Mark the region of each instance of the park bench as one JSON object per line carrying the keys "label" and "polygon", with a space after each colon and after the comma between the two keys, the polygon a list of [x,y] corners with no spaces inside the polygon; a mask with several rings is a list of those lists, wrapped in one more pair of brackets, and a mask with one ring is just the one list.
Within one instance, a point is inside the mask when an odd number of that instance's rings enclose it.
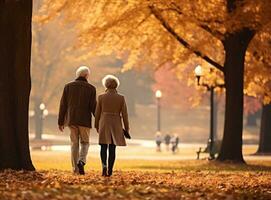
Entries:
{"label": "park bench", "polygon": [[[207,146],[206,148],[201,147],[200,146],[198,151],[196,151],[197,159],[198,161],[200,158],[200,154],[203,153],[207,154],[210,153],[210,144],[208,141]],[[221,147],[221,140],[217,140],[215,141],[214,142],[214,148],[213,146],[214,155],[218,154],[219,151]]]}

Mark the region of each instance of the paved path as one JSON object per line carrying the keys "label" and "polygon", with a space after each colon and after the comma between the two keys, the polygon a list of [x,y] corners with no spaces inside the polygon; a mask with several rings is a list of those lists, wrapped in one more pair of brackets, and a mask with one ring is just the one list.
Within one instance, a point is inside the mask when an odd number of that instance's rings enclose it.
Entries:
{"label": "paved path", "polygon": [[[194,143],[181,143],[179,146],[179,151],[173,155],[170,151],[166,151],[165,146],[162,146],[162,152],[155,152],[155,142],[151,140],[146,140],[134,139],[132,140],[128,140],[128,147],[121,147],[117,148],[118,154],[118,158],[122,159],[133,160],[177,160],[196,160],[196,152],[200,146],[205,148],[206,144]],[[69,154],[70,153],[69,136],[65,135],[43,135],[44,141],[37,141],[31,140],[31,146],[34,147],[38,144],[42,146],[42,150],[49,151],[61,152]],[[257,145],[244,145],[244,156],[245,160],[266,160],[271,161],[271,156],[259,156],[251,155],[257,150]],[[99,152],[100,148],[94,140],[90,145],[89,154],[90,157],[99,157]],[[209,154],[202,154],[200,158],[207,158]],[[34,138],[32,134],[30,138]]]}

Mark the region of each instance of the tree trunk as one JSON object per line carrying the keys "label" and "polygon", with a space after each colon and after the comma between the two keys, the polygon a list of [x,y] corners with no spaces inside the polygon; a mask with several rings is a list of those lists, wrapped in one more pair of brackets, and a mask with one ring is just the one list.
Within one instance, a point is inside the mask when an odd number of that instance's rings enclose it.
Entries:
{"label": "tree trunk", "polygon": [[214,120],[214,129],[213,127],[214,135],[214,140],[215,142],[218,138],[218,107],[219,103],[218,100],[217,95],[218,94],[214,93],[214,106],[213,110]]}
{"label": "tree trunk", "polygon": [[244,29],[234,33],[228,33],[223,43],[226,55],[225,54],[224,72],[226,88],[226,99],[225,118],[224,131],[221,149],[218,158],[219,161],[225,161],[227,160],[235,162],[244,162],[242,152],[242,141],[243,119],[243,88],[244,70],[244,66],[245,54],[249,43],[254,36],[254,32],[248,29]]}
{"label": "tree trunk", "polygon": [[28,123],[29,96],[31,87],[30,76],[31,39],[32,0],[12,0],[6,1],[0,0],[0,65],[1,69],[0,78],[0,158],[0,169],[5,169],[9,168],[18,170],[22,169],[29,170],[34,170],[30,155],[29,146]]}
{"label": "tree trunk", "polygon": [[247,115],[246,126],[255,127],[257,126],[257,113],[251,113],[253,114],[249,114]]}
{"label": "tree trunk", "polygon": [[256,154],[271,154],[271,104],[267,104],[269,105],[264,105],[263,107],[261,120],[260,135],[259,146]]}

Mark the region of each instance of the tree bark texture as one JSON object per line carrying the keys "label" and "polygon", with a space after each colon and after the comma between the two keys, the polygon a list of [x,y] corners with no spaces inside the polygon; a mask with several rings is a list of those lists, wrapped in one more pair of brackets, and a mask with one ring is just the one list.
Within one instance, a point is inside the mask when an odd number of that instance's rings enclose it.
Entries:
{"label": "tree bark texture", "polygon": [[226,101],[225,116],[224,131],[221,149],[218,158],[219,161],[223,161],[227,160],[235,162],[244,162],[242,152],[242,142],[243,120],[243,105],[244,73],[244,66],[245,54],[248,46],[255,33],[251,30],[245,28],[237,32],[227,34],[225,39],[223,43],[226,55],[225,58],[224,69],[224,73],[226,88]]}
{"label": "tree bark texture", "polygon": [[32,0],[0,0],[0,66],[1,70],[0,77],[0,169],[5,169],[9,168],[17,170],[35,170],[31,160],[29,146],[28,121],[29,97],[31,87],[30,74],[31,41],[31,29],[32,7]]}

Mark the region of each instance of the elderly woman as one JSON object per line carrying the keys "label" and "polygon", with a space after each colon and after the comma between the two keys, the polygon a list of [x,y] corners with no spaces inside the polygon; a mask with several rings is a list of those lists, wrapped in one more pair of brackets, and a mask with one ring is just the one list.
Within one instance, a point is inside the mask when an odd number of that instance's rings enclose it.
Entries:
{"label": "elderly woman", "polygon": [[[99,95],[95,115],[95,127],[99,135],[99,143],[101,147],[100,154],[103,168],[102,173],[103,176],[112,176],[113,168],[115,160],[115,154],[116,146],[126,146],[126,142],[124,136],[122,122],[123,120],[124,129],[129,132],[129,126],[127,109],[124,96],[118,94],[117,89],[119,85],[119,80],[115,76],[111,75],[106,75],[102,81],[105,88],[106,88],[105,93]],[[107,165],[107,149],[109,149],[108,168]]]}

